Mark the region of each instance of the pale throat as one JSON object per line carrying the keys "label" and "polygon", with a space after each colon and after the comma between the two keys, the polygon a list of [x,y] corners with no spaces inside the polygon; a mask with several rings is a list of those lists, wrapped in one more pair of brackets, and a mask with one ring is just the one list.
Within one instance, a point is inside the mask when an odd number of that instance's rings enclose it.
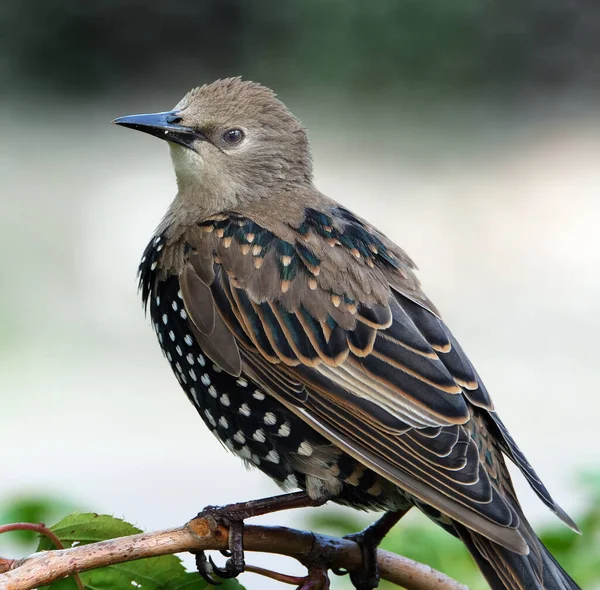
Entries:
{"label": "pale throat", "polygon": [[169,143],[171,157],[178,185],[180,192],[200,192],[205,181],[203,161],[200,155],[190,149],[178,145],[173,143]]}
{"label": "pale throat", "polygon": [[178,187],[178,194],[173,205],[187,209],[189,213],[204,214],[214,214],[235,206],[239,187],[229,174],[224,174],[220,167],[208,163],[195,151],[169,142],[170,151]]}

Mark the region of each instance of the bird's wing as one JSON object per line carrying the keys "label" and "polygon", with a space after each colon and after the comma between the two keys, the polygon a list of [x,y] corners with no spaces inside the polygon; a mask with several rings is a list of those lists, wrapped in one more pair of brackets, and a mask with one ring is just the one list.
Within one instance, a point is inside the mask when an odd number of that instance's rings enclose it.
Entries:
{"label": "bird's wing", "polygon": [[409,259],[379,233],[344,209],[329,214],[308,209],[301,225],[267,229],[257,221],[233,214],[211,218],[187,232],[183,270],[180,277],[184,302],[197,336],[210,348],[204,351],[234,375],[240,369],[270,394],[357,460],[423,501],[495,541],[518,552],[527,552],[527,545],[517,530],[519,519],[498,441],[485,428],[486,415],[493,410],[488,394],[463,351],[420,290]]}

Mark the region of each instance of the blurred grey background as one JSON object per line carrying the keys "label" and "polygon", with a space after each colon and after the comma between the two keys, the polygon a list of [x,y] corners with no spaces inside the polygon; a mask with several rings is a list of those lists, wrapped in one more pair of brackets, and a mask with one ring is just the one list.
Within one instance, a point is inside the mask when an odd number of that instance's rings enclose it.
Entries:
{"label": "blurred grey background", "polygon": [[[166,144],[110,125],[111,118],[126,114],[170,109],[188,89],[219,77],[239,75],[273,87],[310,130],[318,187],[376,224],[411,254],[421,269],[423,284],[481,373],[506,424],[560,503],[577,518],[582,500],[576,476],[582,469],[600,467],[597,433],[600,367],[595,334],[600,330],[600,146],[598,96],[600,85],[600,4],[591,0],[457,1],[265,0],[126,1],[4,0],[0,6],[0,182],[0,429],[3,446],[0,503],[31,493],[50,493],[78,507],[122,516],[144,528],[169,527],[185,521],[206,504],[223,503],[277,493],[273,484],[258,472],[248,472],[212,438],[177,385],[142,312],[134,278],[141,253],[176,190]],[[552,518],[518,476],[517,489],[535,524]],[[262,521],[303,526],[307,511],[266,518]],[[244,576],[247,588],[280,587],[253,576]],[[279,567],[289,572],[302,570],[286,562]]]}

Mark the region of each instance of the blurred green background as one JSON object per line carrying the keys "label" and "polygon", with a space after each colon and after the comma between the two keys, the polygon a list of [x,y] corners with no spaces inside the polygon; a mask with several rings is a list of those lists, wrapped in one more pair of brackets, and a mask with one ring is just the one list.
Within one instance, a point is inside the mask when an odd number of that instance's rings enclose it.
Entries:
{"label": "blurred green background", "polygon": [[[584,588],[599,588],[598,484],[579,475],[600,469],[595,421],[600,413],[596,333],[600,328],[600,170],[599,95],[600,83],[600,4],[591,0],[474,1],[245,0],[145,1],[3,0],[0,7],[0,256],[2,283],[0,294],[0,429],[4,451],[0,490],[1,522],[12,521],[24,506],[32,520],[53,520],[74,509],[111,513],[150,529],[182,523],[205,505],[276,493],[275,487],[258,472],[248,472],[207,433],[163,361],[136,294],[135,272],[142,250],[176,189],[165,144],[109,125],[116,115],[170,109],[189,88],[220,77],[239,75],[272,86],[309,128],[318,187],[375,223],[418,261],[424,286],[479,369],[506,424],[561,504],[575,517],[586,534],[579,538],[559,526],[517,475],[516,484],[526,510],[558,556]],[[416,515],[398,527],[387,546],[424,561],[478,588],[482,585],[461,547]],[[326,508],[266,518],[262,521],[348,532],[377,515],[360,518],[349,510]],[[303,570],[285,559],[256,556],[250,562],[299,573]],[[0,555],[21,555],[24,549],[7,538],[0,539]],[[246,575],[246,587],[276,589],[279,585]]]}

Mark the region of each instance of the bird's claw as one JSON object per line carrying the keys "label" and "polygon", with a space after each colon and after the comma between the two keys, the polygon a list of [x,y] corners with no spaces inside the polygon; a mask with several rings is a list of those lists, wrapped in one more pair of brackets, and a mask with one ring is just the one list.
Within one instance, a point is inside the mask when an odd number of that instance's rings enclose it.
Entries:
{"label": "bird's claw", "polygon": [[214,575],[221,579],[231,579],[236,577],[244,571],[245,567],[243,543],[243,520],[238,519],[224,508],[213,506],[208,506],[202,512],[198,514],[198,518],[211,518],[216,526],[221,525],[228,527],[229,531],[228,548],[220,551],[224,556],[228,557],[224,567],[217,566],[212,558],[207,558],[203,551],[196,552],[196,564],[199,574],[210,584],[217,585],[221,583]]}
{"label": "bird's claw", "polygon": [[215,563],[211,556],[209,557],[209,561],[213,572],[221,579],[231,579],[236,577],[242,573],[245,568],[245,564],[242,559],[241,564],[237,563],[237,565],[233,559],[234,558],[229,558],[225,563],[225,567],[218,567]]}
{"label": "bird's claw", "polygon": [[379,569],[377,561],[377,545],[373,543],[365,531],[350,534],[343,537],[344,539],[351,540],[358,544],[360,548],[362,557],[362,563],[360,567],[354,570],[349,572],[351,581],[356,590],[372,590],[378,587],[379,583]]}
{"label": "bird's claw", "polygon": [[225,563],[225,567],[219,567],[210,556],[207,558],[205,551],[195,551],[196,561],[196,565],[198,572],[207,583],[214,585],[220,585],[222,580],[231,579],[236,577],[244,571],[245,565],[243,558],[240,562],[236,562],[231,556]]}
{"label": "bird's claw", "polygon": [[331,567],[330,569],[332,573],[333,573],[338,576],[342,576],[347,575],[350,573],[347,569],[340,567],[339,568],[335,567]]}
{"label": "bird's claw", "polygon": [[208,560],[204,551],[195,551],[191,553],[195,554],[195,562],[197,570],[200,575],[208,584],[215,585],[220,585],[222,582],[213,577],[214,569],[214,563],[212,560]]}

